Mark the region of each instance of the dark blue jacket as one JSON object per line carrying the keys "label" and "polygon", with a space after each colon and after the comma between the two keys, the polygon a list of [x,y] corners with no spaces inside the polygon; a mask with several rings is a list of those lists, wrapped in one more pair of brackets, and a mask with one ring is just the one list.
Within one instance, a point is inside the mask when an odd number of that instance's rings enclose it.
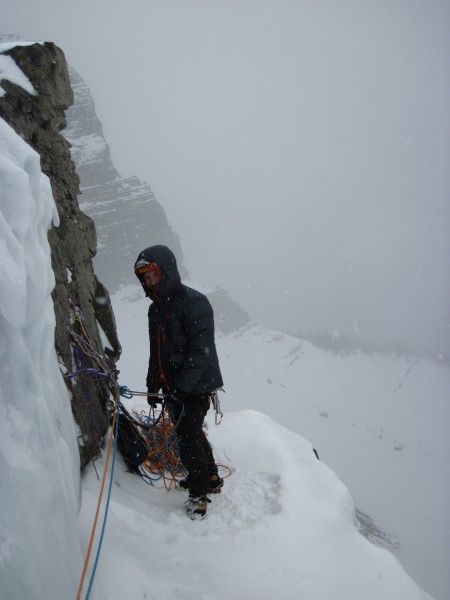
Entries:
{"label": "dark blue jacket", "polygon": [[148,313],[150,345],[150,355],[147,379],[147,387],[152,391],[157,391],[161,388],[167,390],[180,390],[187,394],[204,394],[219,388],[223,385],[215,343],[213,310],[209,301],[203,294],[182,284],[175,257],[169,248],[158,245],[146,249],[140,253],[137,263],[143,259],[149,262],[155,262],[161,268],[162,280],[157,293],[153,293],[146,287],[142,276],[138,276],[147,295],[153,300]]}

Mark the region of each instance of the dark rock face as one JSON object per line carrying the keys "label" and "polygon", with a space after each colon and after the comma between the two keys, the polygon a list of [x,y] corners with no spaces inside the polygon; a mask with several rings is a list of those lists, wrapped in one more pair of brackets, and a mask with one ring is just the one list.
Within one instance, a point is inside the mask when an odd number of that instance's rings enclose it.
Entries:
{"label": "dark rock face", "polygon": [[250,318],[246,310],[235,302],[224,289],[219,287],[207,294],[213,308],[215,317],[215,324],[218,330],[223,333],[228,334],[241,328],[247,326],[250,322]]}
{"label": "dark rock face", "polygon": [[[97,246],[96,231],[92,219],[81,211],[78,205],[79,181],[70,152],[70,145],[60,132],[66,125],[65,110],[74,102],[64,53],[52,43],[14,46],[6,52],[26,75],[36,91],[36,96],[7,81],[1,82],[6,94],[0,98],[0,115],[41,157],[41,169],[49,177],[61,224],[48,232],[56,283],[53,293],[56,320],[55,345],[63,369],[72,372],[81,366],[100,367],[80,352],[78,365],[71,332],[82,333],[84,328],[95,351],[104,357],[104,351],[98,328],[99,324],[108,338],[109,355],[108,367],[112,369],[121,352],[116,330],[115,321],[108,292],[95,275],[92,262]],[[79,439],[81,464],[85,465],[96,454],[108,427],[108,415],[106,403],[110,393],[107,385],[86,377],[82,379],[74,379],[68,384],[72,394],[72,410],[80,430]]]}
{"label": "dark rock face", "polygon": [[123,284],[136,284],[133,266],[137,256],[143,248],[156,244],[168,245],[176,256],[181,273],[186,277],[186,271],[183,266],[183,256],[178,236],[172,231],[163,208],[156,199],[149,185],[136,177],[122,177],[112,163],[109,147],[104,137],[101,123],[96,114],[94,102],[89,89],[83,80],[73,68],[68,67],[74,96],[74,102],[67,112],[67,127],[63,133],[71,145],[71,152],[80,180],[81,197],[80,204],[83,210],[95,221],[98,237],[98,252],[94,262],[96,272],[112,294]]}

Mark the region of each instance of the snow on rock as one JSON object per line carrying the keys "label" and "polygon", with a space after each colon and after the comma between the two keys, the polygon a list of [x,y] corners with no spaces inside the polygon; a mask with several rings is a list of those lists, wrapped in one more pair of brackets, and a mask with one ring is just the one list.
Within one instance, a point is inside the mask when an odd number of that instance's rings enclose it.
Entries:
{"label": "snow on rock", "polygon": [[39,156],[0,118],[0,412],[0,597],[5,600],[28,599],[73,598],[76,591],[81,567],[81,553],[77,533],[77,513],[79,506],[79,459],[69,397],[59,370],[54,344],[55,320],[51,293],[54,283],[47,233],[53,219],[57,216],[48,178],[41,173]]}
{"label": "snow on rock", "polygon": [[[3,96],[5,92],[1,85],[2,80],[6,80],[21,87],[34,96],[36,93],[31,83],[22,70],[18,67],[13,59],[9,56],[1,54],[18,44],[16,43],[0,43],[0,95]],[[30,43],[23,43],[20,45],[27,45]]]}

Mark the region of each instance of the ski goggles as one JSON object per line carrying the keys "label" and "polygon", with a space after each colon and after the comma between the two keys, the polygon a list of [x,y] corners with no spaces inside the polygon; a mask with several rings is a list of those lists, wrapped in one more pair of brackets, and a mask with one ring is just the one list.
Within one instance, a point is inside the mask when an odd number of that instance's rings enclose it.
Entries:
{"label": "ski goggles", "polygon": [[135,271],[139,274],[143,274],[148,272],[153,271],[158,274],[160,274],[160,269],[158,265],[154,262],[149,263],[146,261],[139,261],[136,266]]}

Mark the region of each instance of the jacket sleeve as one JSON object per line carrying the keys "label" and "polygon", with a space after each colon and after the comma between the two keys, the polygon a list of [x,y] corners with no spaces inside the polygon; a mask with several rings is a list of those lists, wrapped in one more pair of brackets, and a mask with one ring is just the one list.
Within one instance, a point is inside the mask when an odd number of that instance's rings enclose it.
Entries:
{"label": "jacket sleeve", "polygon": [[160,388],[160,376],[157,355],[157,335],[156,328],[152,324],[152,319],[150,310],[149,309],[148,318],[148,326],[150,346],[150,352],[148,369],[146,383],[148,389],[153,392],[158,392]]}
{"label": "jacket sleeve", "polygon": [[208,299],[204,296],[200,296],[193,301],[186,310],[184,317],[184,323],[187,340],[187,346],[183,363],[176,376],[175,387],[188,394],[192,392],[196,385],[210,365],[215,353],[214,326],[214,320],[213,311]]}

